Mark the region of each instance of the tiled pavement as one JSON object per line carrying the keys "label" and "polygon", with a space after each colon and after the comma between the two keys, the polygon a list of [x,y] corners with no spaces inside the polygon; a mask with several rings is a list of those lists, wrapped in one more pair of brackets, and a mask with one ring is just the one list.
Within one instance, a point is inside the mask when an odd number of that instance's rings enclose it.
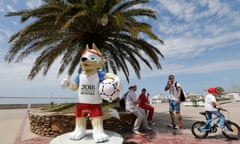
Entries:
{"label": "tiled pavement", "polygon": [[[146,136],[141,136],[133,134],[130,132],[124,132],[120,133],[124,139],[124,144],[240,144],[240,140],[235,140],[229,141],[219,132],[209,135],[209,137],[205,139],[198,139],[194,137],[191,133],[190,129],[193,122],[197,120],[201,120],[203,118],[197,113],[203,109],[201,108],[193,108],[183,107],[183,115],[184,129],[180,130],[175,130],[167,127],[169,119],[167,109],[167,104],[162,104],[160,105],[155,105],[154,121],[156,122],[156,126],[152,126],[153,130],[152,131],[148,131]],[[16,110],[12,111],[0,111],[0,114],[6,116],[0,118],[0,129],[1,127],[0,136],[0,144],[12,144],[12,142],[9,142],[9,138],[14,138],[14,144],[49,144],[53,138],[40,136],[31,133],[29,129],[29,124],[26,115],[26,110]],[[231,119],[240,125],[240,120],[238,108],[240,106],[240,102],[236,103],[227,104],[226,108],[230,110],[231,114]],[[14,127],[18,127],[18,130],[13,131]],[[17,118],[14,116],[19,115]],[[25,115],[23,119],[24,113]]]}
{"label": "tiled pavement", "polygon": [[189,131],[187,130],[176,130],[165,132],[157,130],[152,131],[154,132],[149,132],[149,135],[145,136],[141,136],[133,135],[125,136],[125,140],[124,143],[127,144],[220,144],[218,143],[225,144],[240,144],[240,142],[238,139],[237,141],[235,140],[230,141],[226,139],[223,135],[219,135],[211,136],[205,139],[198,139],[196,138],[192,135],[185,132],[183,131]]}
{"label": "tiled pavement", "polygon": [[20,141],[17,143],[15,144],[48,144],[52,139],[53,138],[45,137],[39,137],[41,136],[34,138],[26,140]]}
{"label": "tiled pavement", "polygon": [[[136,135],[131,133],[126,133],[123,135],[124,139],[124,144],[240,144],[240,141],[238,140],[233,140],[231,141],[226,139],[223,135],[219,134],[214,136],[211,136],[205,139],[198,139],[194,138],[191,134],[187,134],[183,131],[188,131],[186,130],[169,130],[168,132],[164,131],[166,132],[156,129],[155,129],[152,131],[146,132],[149,134],[145,136]],[[26,140],[19,141],[17,144],[48,144],[53,138],[39,136],[39,137],[34,138]]]}

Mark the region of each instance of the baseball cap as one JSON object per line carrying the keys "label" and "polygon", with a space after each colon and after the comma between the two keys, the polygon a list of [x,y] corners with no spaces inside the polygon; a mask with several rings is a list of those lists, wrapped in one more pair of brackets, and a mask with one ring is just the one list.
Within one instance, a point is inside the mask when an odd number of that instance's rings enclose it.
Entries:
{"label": "baseball cap", "polygon": [[137,86],[136,84],[131,84],[128,89],[130,89]]}
{"label": "baseball cap", "polygon": [[216,93],[216,88],[208,88],[208,92],[211,93]]}

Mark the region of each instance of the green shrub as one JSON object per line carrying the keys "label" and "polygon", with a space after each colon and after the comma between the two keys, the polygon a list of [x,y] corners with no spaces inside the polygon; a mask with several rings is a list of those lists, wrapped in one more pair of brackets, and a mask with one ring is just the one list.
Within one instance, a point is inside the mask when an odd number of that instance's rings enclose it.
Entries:
{"label": "green shrub", "polygon": [[43,111],[50,112],[74,112],[75,108],[75,103],[61,103],[63,104],[58,104],[42,108]]}

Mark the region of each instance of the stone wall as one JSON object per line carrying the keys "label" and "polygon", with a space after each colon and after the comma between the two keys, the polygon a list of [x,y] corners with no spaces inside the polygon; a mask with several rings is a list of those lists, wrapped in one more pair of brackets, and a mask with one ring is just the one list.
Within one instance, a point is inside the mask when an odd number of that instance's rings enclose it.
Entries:
{"label": "stone wall", "polygon": [[[30,124],[30,129],[33,133],[44,136],[55,137],[64,133],[69,132],[74,130],[75,126],[75,118],[74,114],[64,114],[57,112],[44,112],[40,110],[32,110],[28,113]],[[120,112],[120,120],[116,119],[117,118],[112,118],[105,120],[104,121],[104,129],[117,132],[121,134],[132,129],[134,121],[136,118],[133,114],[126,112]],[[88,119],[87,125],[87,129],[91,129],[91,123]]]}

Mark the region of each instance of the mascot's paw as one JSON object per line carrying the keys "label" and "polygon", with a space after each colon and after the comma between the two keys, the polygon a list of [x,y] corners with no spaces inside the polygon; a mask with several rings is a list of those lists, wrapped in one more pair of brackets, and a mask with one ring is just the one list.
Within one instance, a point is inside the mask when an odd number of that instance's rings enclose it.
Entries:
{"label": "mascot's paw", "polygon": [[80,128],[76,128],[73,132],[69,133],[68,137],[72,140],[79,140],[84,137],[86,133],[86,129]]}
{"label": "mascot's paw", "polygon": [[64,77],[60,84],[62,88],[67,88],[69,86],[70,82],[70,76],[66,76],[65,79]]}
{"label": "mascot's paw", "polygon": [[99,128],[95,128],[94,130],[93,128],[93,138],[96,143],[99,143],[104,142],[109,140],[109,136],[108,135],[104,133],[103,129]]}

